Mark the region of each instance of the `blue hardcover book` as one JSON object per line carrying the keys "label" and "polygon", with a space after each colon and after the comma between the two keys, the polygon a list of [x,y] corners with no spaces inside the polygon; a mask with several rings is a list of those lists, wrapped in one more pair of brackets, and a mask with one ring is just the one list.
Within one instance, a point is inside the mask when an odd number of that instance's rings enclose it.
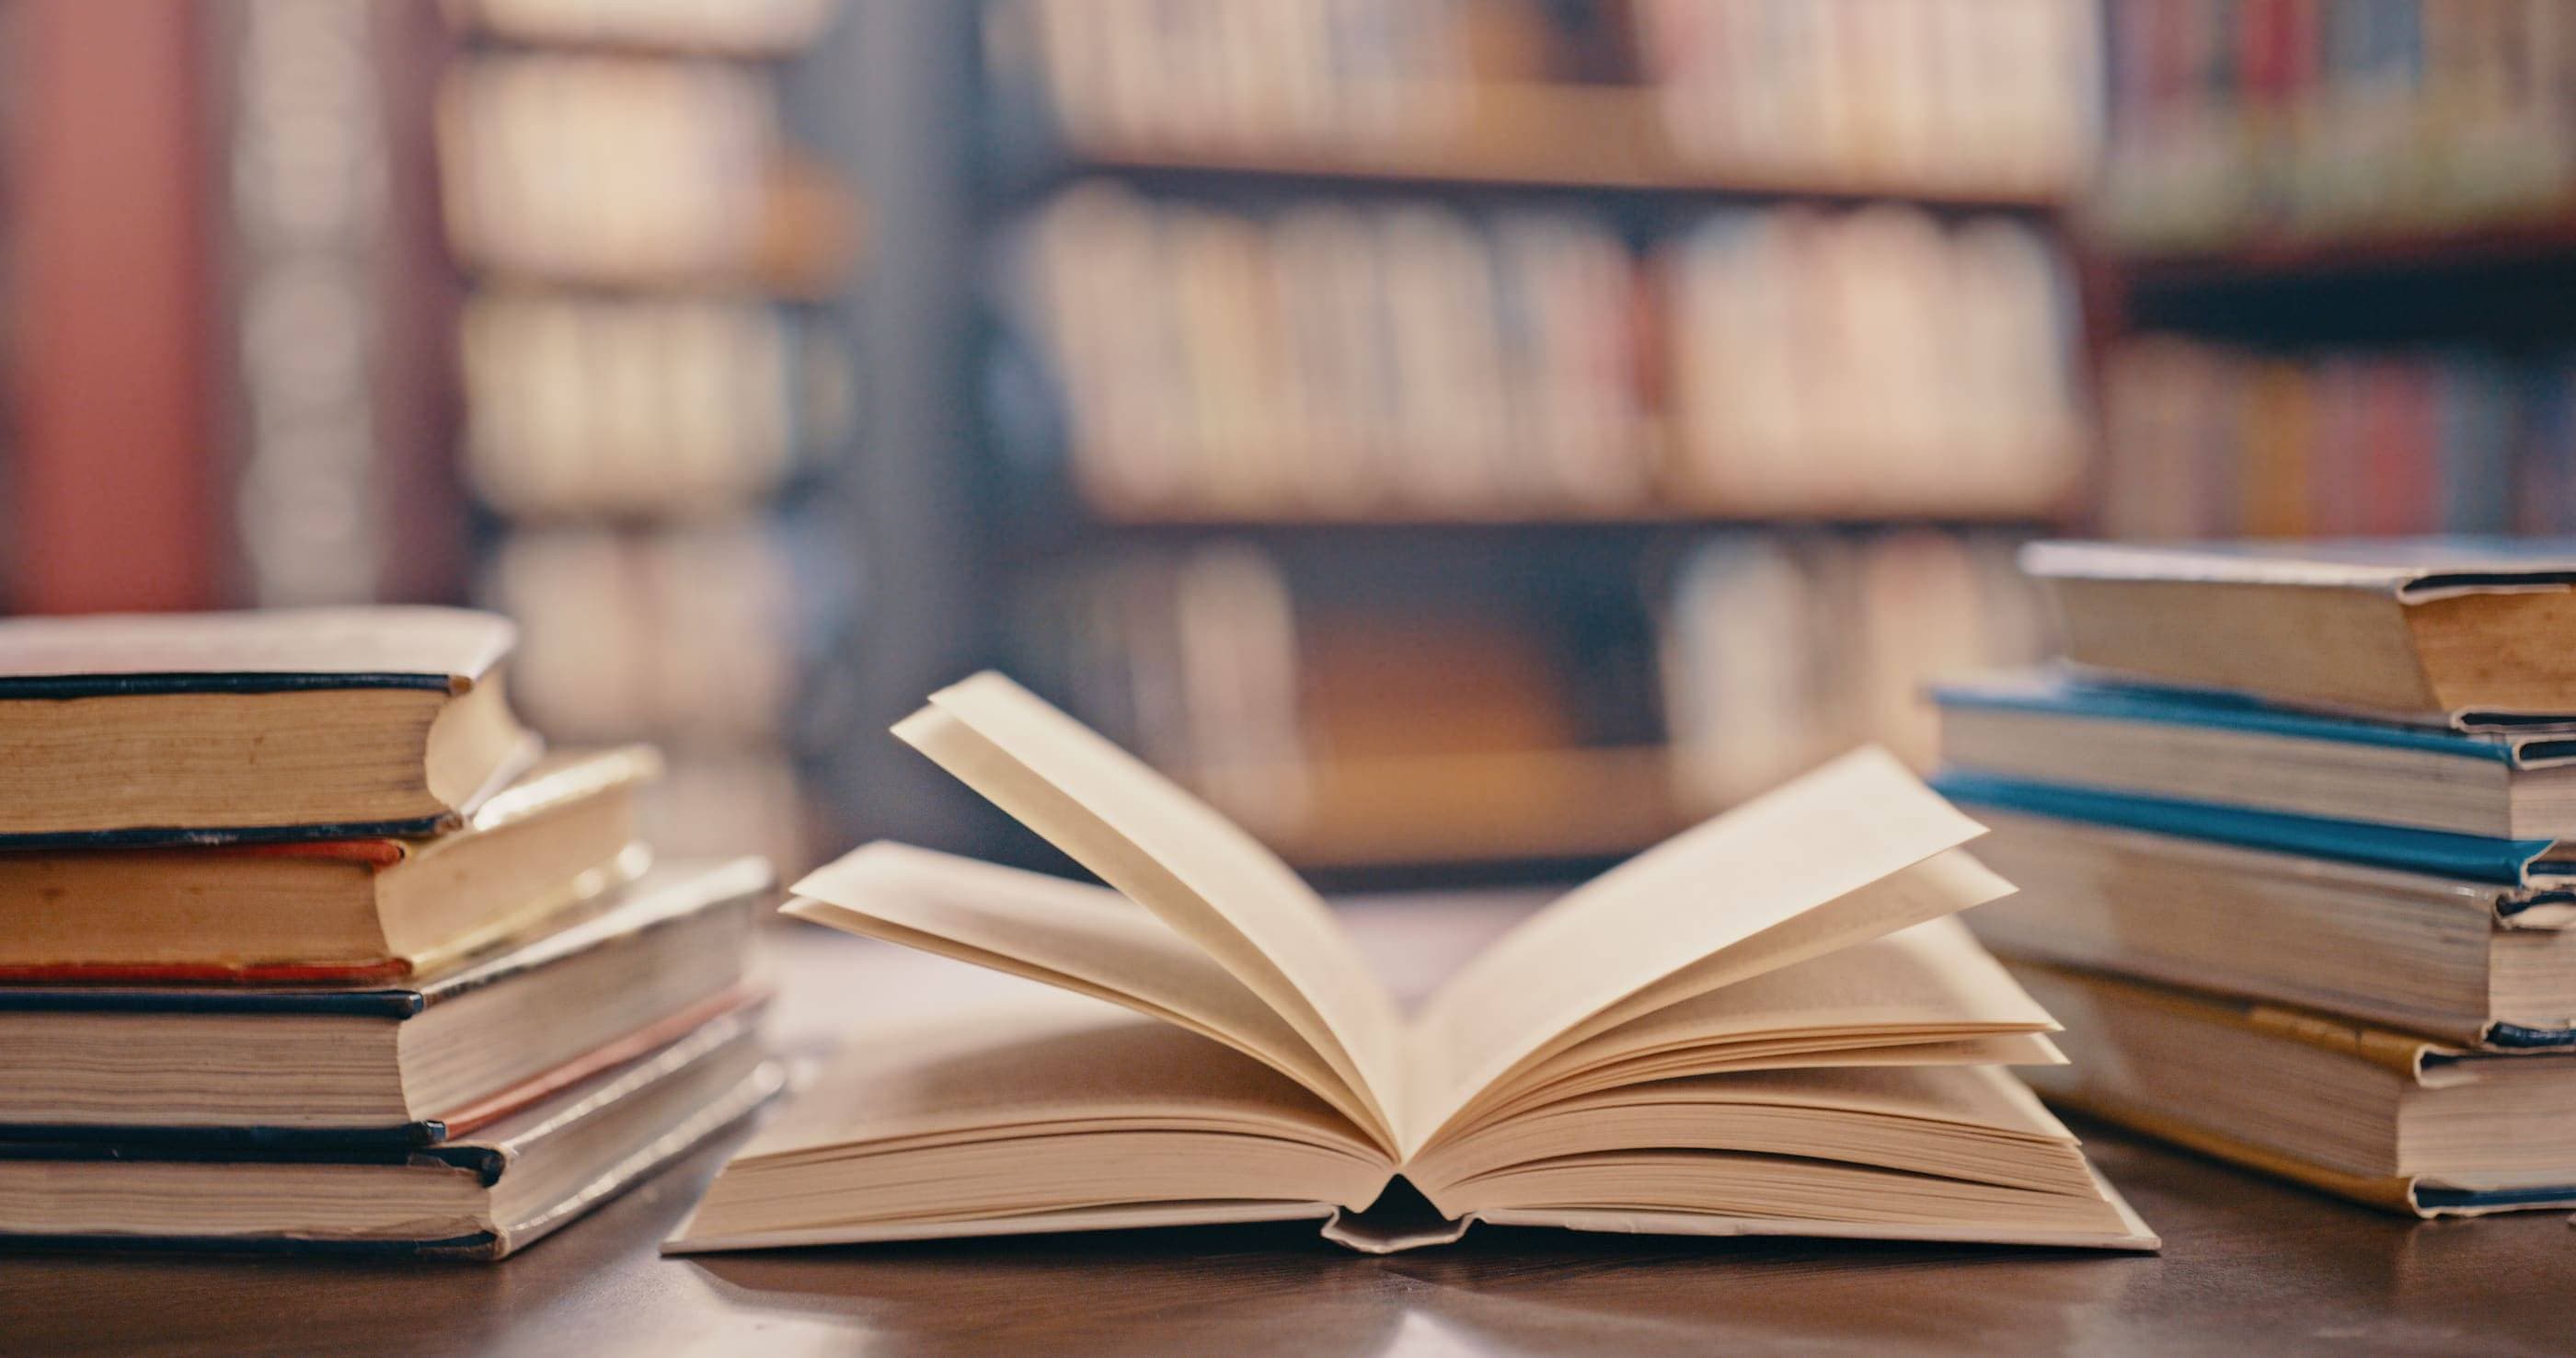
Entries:
{"label": "blue hardcover book", "polygon": [[2040,783],[1951,768],[1930,780],[1935,789],[1973,812],[1982,806],[2091,824],[2435,876],[2521,887],[2545,886],[2576,875],[2576,861],[2560,855],[2553,839],[2514,840],[2261,811],[2214,803]]}
{"label": "blue hardcover book", "polygon": [[2475,732],[2336,716],[2272,705],[2238,695],[2086,681],[2060,672],[2041,670],[1937,687],[1945,762],[1963,773],[2254,812],[2499,841],[2576,841],[2576,738],[2564,732]]}

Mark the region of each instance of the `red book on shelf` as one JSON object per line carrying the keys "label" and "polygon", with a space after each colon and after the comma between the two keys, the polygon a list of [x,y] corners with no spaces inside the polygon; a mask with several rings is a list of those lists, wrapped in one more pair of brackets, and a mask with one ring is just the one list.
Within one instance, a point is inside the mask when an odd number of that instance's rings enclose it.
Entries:
{"label": "red book on shelf", "polygon": [[2436,531],[2440,509],[2437,483],[2440,403],[2434,376],[2425,364],[2402,360],[2373,365],[2362,388],[2364,407],[2362,472],[2365,482],[2362,533],[2372,536],[2410,535]]}

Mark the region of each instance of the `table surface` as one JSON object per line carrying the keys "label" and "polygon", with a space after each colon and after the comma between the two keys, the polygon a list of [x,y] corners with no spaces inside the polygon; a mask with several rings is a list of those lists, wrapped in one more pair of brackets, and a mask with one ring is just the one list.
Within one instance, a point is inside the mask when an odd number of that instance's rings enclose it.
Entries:
{"label": "table surface", "polygon": [[[1876,1353],[2566,1353],[2576,1348],[2576,1231],[2556,1212],[2416,1225],[2091,1126],[2081,1126],[2098,1164],[2165,1239],[2161,1256],[1945,1246],[1612,1237],[1484,1227],[1457,1246],[1375,1258],[1323,1244],[1310,1224],[669,1258],[655,1253],[738,1138],[708,1149],[517,1257],[496,1265],[363,1260],[0,1255],[0,1353],[861,1353],[885,1355],[1108,1353],[1265,1354],[1623,1353],[1853,1349]],[[789,1050],[818,1051],[853,1012],[1005,979],[793,925],[770,940],[783,993],[774,1026]],[[1400,994],[1417,994],[1530,906],[1527,896],[1358,902],[1344,914]]]}

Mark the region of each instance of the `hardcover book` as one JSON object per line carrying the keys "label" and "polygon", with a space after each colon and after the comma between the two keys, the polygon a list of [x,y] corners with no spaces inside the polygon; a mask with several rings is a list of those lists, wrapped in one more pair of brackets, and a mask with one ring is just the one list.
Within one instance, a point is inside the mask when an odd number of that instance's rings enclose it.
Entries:
{"label": "hardcover book", "polygon": [[726,1013],[461,1136],[418,1147],[343,1145],[320,1149],[225,1150],[218,1156],[184,1144],[0,1141],[0,1248],[135,1248],[421,1254],[496,1259],[526,1247],[743,1119],[781,1087],[781,1070],[763,1057],[755,1008]]}
{"label": "hardcover book", "polygon": [[199,1145],[430,1144],[492,1110],[544,1096],[741,1003],[755,908],[773,880],[763,860],[660,866],[625,889],[614,906],[575,925],[430,981],[406,988],[258,987],[0,987],[0,1140],[175,1141]]}
{"label": "hardcover book", "polygon": [[2576,838],[2576,739],[2564,733],[2482,733],[2328,716],[2222,694],[2084,682],[2042,671],[1935,687],[1944,760],[1956,768],[2015,779],[2500,839],[2541,840]]}
{"label": "hardcover book", "polygon": [[2576,719],[2576,654],[2563,641],[2576,626],[2576,541],[2440,538],[2341,542],[2250,543],[2150,546],[2047,541],[2024,548],[2021,564],[2053,594],[2064,622],[2065,655],[2077,664],[2153,681],[2240,691],[2280,700],[2478,729],[2562,725]]}
{"label": "hardcover book", "polygon": [[1679,837],[1570,894],[1492,946],[1410,1016],[1400,1011],[1314,892],[1249,837],[1146,766],[1006,679],[988,673],[938,693],[896,733],[1100,877],[1106,889],[885,844],[866,847],[799,882],[790,913],[1043,982],[1018,1001],[951,1002],[890,1026],[849,1033],[844,1053],[788,1113],[729,1163],[667,1248],[688,1251],[1254,1220],[1321,1219],[1327,1237],[1372,1252],[1457,1240],[1476,1222],[1695,1235],[1786,1234],[2153,1248],[2155,1237],[2088,1165],[2076,1141],[2002,1066],[2055,1060],[2050,1021],[1948,917],[2011,890],[1961,847],[1983,831],[1877,751],[1864,751]]}
{"label": "hardcover book", "polygon": [[2426,1217],[2576,1206],[2576,1053],[2502,1054],[2471,1052],[2413,1035],[2262,1002],[2228,1001],[2094,973],[2015,960],[2012,971],[2065,1023],[2069,1065],[2033,1073],[2032,1082],[2058,1103],[2209,1153],[2391,1211]]}
{"label": "hardcover book", "polygon": [[208,843],[433,834],[452,827],[536,757],[538,740],[513,718],[498,672],[516,639],[510,622],[493,615],[444,608],[377,607],[173,615],[104,615],[0,620],[0,765],[0,849]]}
{"label": "hardcover book", "polygon": [[2356,1020],[2435,1035],[2459,1046],[2508,1050],[2576,1047],[2576,893],[2396,869],[2015,811],[1969,801],[1966,806],[1993,830],[1977,852],[2024,891],[1974,913],[1973,929],[1987,944],[2016,955],[2340,1014]]}
{"label": "hardcover book", "polygon": [[649,867],[651,853],[637,841],[637,792],[661,767],[652,749],[635,747],[602,753],[552,755],[477,808],[456,831],[430,838],[371,838],[168,848],[96,848],[0,854],[0,984],[379,984],[429,976],[573,917]]}

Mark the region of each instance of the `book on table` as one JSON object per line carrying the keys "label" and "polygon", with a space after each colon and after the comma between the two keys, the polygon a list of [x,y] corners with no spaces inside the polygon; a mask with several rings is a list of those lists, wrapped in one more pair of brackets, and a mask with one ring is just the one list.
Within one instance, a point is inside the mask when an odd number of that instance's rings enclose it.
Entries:
{"label": "book on table", "polygon": [[647,747],[549,755],[443,835],[170,847],[100,847],[0,852],[0,983],[300,983],[356,985],[430,975],[518,936],[556,928],[650,866],[651,852],[638,838],[638,794],[660,769],[659,755]]}
{"label": "book on table", "polygon": [[2433,539],[2341,542],[2264,542],[2158,546],[2062,542],[2034,543],[2022,551],[2022,567],[2044,585],[2058,606],[2067,659],[2110,674],[2467,729],[2565,725],[2576,716],[2576,650],[2564,642],[2576,629],[2576,540]]}
{"label": "book on table", "polygon": [[[1933,786],[1992,828],[1979,853],[2024,890],[1974,917],[1979,936],[2017,953],[2236,995],[2281,1001],[2503,1050],[2576,1046],[2576,881],[2563,839],[2501,839],[2387,822],[2405,811],[2384,808],[2378,821],[2347,820],[2007,776],[1955,765],[1934,776]],[[2280,786],[2246,788],[2214,774],[2206,795],[2245,798],[2282,794]],[[1993,752],[1971,740],[1954,752],[1975,759]],[[1945,694],[1945,749],[1954,713]],[[2323,800],[2325,778],[2303,775]],[[2334,801],[2366,795],[2366,782]],[[2171,790],[2202,791],[2178,779]]]}
{"label": "book on table", "polygon": [[1931,695],[1939,710],[1942,759],[1948,767],[2024,781],[2219,804],[2252,810],[2513,840],[2576,840],[2576,732],[2533,730],[2478,732],[2350,718],[2279,706],[2240,695],[2089,682],[2065,673],[2045,670],[1937,685]]}
{"label": "book on table", "polygon": [[1146,766],[1006,679],[988,673],[936,694],[897,734],[1106,881],[1097,887],[894,845],[870,845],[800,881],[790,914],[1047,983],[1015,999],[946,1004],[847,1034],[844,1053],[725,1169],[666,1248],[681,1251],[1256,1220],[1316,1219],[1342,1244],[1378,1251],[1459,1239],[1473,1222],[1700,1235],[1787,1234],[2152,1248],[2155,1238],[2087,1163],[2076,1140],[2003,1067],[2056,1060],[2050,1018],[1948,917],[2011,890],[1963,848],[1982,831],[1881,752],[1861,752],[1674,839],[1568,895],[1487,950],[1410,1016],[1401,1012],[1313,891],[1248,836]]}
{"label": "book on table", "polygon": [[361,1138],[394,1145],[430,1143],[498,1110],[533,1103],[604,1067],[658,1045],[742,1002],[754,910],[773,880],[763,860],[661,865],[624,889],[606,909],[562,928],[407,986],[0,986],[0,1138],[186,1141],[197,1145],[334,1143]]}
{"label": "book on table", "polygon": [[2467,1049],[2409,1033],[2260,1001],[2230,999],[2015,958],[2011,970],[2054,1013],[2064,1016],[2069,1064],[2033,1072],[2032,1080],[2051,1100],[2261,1170],[2382,1208],[2423,1217],[2576,1206],[2576,1052],[2508,1053]]}
{"label": "book on table", "polygon": [[430,834],[451,828],[538,756],[539,740],[514,719],[499,671],[516,640],[513,625],[496,615],[444,608],[372,607],[178,615],[23,618],[0,621],[0,765],[0,848],[163,844]]}
{"label": "book on table", "polygon": [[499,1258],[524,1248],[750,1115],[782,1086],[782,1070],[765,1056],[755,1002],[721,1012],[656,1046],[634,1051],[537,1102],[514,1106],[423,1145],[381,1144],[359,1139],[296,1146],[234,1147],[218,1158],[189,1143],[0,1139],[0,1248],[287,1250]]}

